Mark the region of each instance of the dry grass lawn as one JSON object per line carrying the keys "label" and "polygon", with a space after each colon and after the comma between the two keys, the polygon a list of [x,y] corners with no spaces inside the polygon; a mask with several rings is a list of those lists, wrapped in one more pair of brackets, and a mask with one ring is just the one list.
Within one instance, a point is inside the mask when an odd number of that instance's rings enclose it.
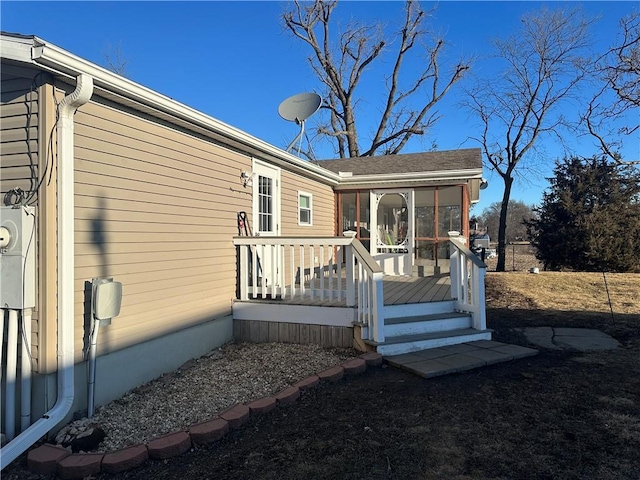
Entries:
{"label": "dry grass lawn", "polygon": [[501,298],[513,300],[513,294],[528,302],[527,308],[548,309],[559,311],[579,311],[609,313],[610,309],[606,288],[607,285],[614,313],[627,314],[640,314],[640,274],[618,274],[606,273],[604,279],[602,273],[562,272],[542,272],[538,274],[519,272],[510,272],[502,273],[490,272],[487,280],[491,287],[487,289],[493,294],[491,299],[495,306],[511,306],[499,304]]}

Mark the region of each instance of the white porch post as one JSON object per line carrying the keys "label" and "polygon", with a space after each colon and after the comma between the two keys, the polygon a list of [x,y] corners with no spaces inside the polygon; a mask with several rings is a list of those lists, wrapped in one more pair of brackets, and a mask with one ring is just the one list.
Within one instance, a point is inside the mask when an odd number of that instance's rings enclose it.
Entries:
{"label": "white porch post", "polygon": [[459,284],[460,286],[459,277],[459,272],[460,256],[458,250],[453,247],[453,251],[450,255],[450,271],[451,293],[451,297],[459,300]]}
{"label": "white porch post", "polygon": [[383,280],[383,274],[380,272],[375,272],[371,278],[372,282],[371,289],[372,287],[372,297],[371,301],[372,307],[371,311],[373,318],[372,326],[373,328],[373,341],[380,343],[385,342],[384,319],[383,313],[384,309]]}
{"label": "white porch post", "polygon": [[240,300],[248,300],[248,282],[249,274],[248,270],[249,265],[248,260],[248,252],[250,248],[249,246],[240,245],[238,246],[239,252],[239,266],[240,272],[239,276],[240,288]]}
{"label": "white porch post", "polygon": [[[354,269],[354,259],[352,242],[345,246],[346,277],[346,305],[350,307],[355,305],[355,292]],[[344,236],[352,239],[356,237],[356,232],[348,231],[343,233]]]}
{"label": "white porch post", "polygon": [[484,298],[485,300],[485,278],[486,268],[474,268],[475,271],[473,289],[472,293],[473,297],[473,303],[476,309],[473,316],[474,329],[485,331],[486,329],[486,308]]}

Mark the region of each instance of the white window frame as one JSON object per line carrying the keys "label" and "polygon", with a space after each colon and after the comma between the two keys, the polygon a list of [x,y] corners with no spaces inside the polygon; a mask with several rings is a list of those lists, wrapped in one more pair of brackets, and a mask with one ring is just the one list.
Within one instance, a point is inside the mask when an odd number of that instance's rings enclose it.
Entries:
{"label": "white window frame", "polygon": [[[310,193],[302,191],[298,191],[298,225],[305,227],[309,226],[313,226],[313,195]],[[301,220],[301,215],[302,208],[300,200],[303,196],[309,198],[309,207],[304,209],[309,211],[309,222],[304,224]]]}
{"label": "white window frame", "polygon": [[[281,198],[280,185],[281,169],[253,158],[252,169],[255,176],[252,180],[253,194],[252,205],[253,231],[255,236],[279,236],[281,231],[281,212],[280,208],[281,204]],[[259,200],[259,176],[261,175],[273,179],[272,189],[273,187],[272,206],[272,227],[271,231],[261,231],[259,227]]]}

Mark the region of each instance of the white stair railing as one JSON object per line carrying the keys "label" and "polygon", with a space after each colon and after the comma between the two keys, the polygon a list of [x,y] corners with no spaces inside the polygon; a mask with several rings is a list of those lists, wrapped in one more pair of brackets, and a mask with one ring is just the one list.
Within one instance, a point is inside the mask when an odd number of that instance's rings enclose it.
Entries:
{"label": "white stair railing", "polygon": [[473,328],[477,330],[486,330],[485,280],[487,266],[457,238],[450,238],[450,246],[451,250],[450,259],[451,296],[456,302],[455,307],[458,311],[470,313],[473,321]]}
{"label": "white stair railing", "polygon": [[358,288],[357,322],[361,324],[362,340],[371,340],[381,344],[385,339],[383,311],[384,307],[383,282],[383,271],[379,264],[373,258],[359,240],[354,238],[351,247],[353,253],[352,260],[347,255],[347,262],[354,262],[354,266],[357,272]]}
{"label": "white stair railing", "polygon": [[356,307],[356,321],[362,325],[363,339],[384,342],[383,319],[383,271],[358,239],[350,237],[234,237],[233,241],[237,249],[239,262],[238,283],[238,300],[272,299],[328,302],[332,305],[343,305],[347,307]]}

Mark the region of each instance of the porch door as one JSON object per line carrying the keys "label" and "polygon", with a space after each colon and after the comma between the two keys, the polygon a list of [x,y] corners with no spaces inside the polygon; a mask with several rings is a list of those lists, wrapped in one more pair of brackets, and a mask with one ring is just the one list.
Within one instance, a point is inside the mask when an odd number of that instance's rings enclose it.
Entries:
{"label": "porch door", "polygon": [[[253,230],[255,236],[268,237],[280,236],[280,169],[254,159],[253,166],[253,204],[252,208]],[[267,246],[263,249],[258,248],[259,263],[261,271],[257,273],[269,288],[273,286],[282,286],[281,276],[283,272],[281,265],[283,257],[280,247],[273,247]]]}
{"label": "porch door", "polygon": [[383,269],[385,274],[392,275],[411,275],[414,244],[414,233],[413,189],[405,190],[372,190],[370,194],[371,216],[371,253]]}

